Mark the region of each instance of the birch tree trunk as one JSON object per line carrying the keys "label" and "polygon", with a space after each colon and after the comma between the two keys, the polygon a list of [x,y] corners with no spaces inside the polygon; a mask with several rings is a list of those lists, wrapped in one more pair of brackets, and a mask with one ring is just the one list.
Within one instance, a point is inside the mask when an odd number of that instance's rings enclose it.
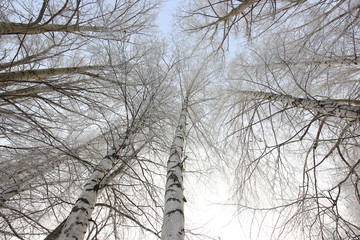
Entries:
{"label": "birch tree trunk", "polygon": [[253,98],[266,99],[264,100],[276,101],[296,107],[298,107],[313,111],[329,116],[333,116],[347,119],[352,120],[360,120],[360,107],[355,105],[350,105],[340,104],[335,101],[325,100],[317,100],[301,98],[297,98],[289,95],[281,95],[272,93],[249,91],[240,91],[239,93],[246,96]]}
{"label": "birch tree trunk", "polygon": [[84,73],[91,70],[99,70],[113,68],[122,67],[126,66],[126,62],[121,64],[110,66],[112,65],[102,65],[84,66],[64,68],[52,68],[46,69],[28,70],[12,72],[4,73],[0,73],[0,87],[6,87],[15,83],[29,80],[34,79],[38,79],[60,75],[71,74]]}
{"label": "birch tree trunk", "polygon": [[94,171],[84,186],[84,187],[80,196],[77,200],[69,215],[63,228],[59,239],[63,240],[68,239],[73,239],[82,240],[86,232],[97,198],[98,198],[99,188],[101,181],[114,165],[116,161],[119,157],[114,150],[104,157],[96,167]]}
{"label": "birch tree trunk", "polygon": [[85,26],[81,26],[76,24],[72,25],[45,24],[44,25],[38,24],[30,24],[32,25],[19,23],[4,22],[0,22],[0,33],[1,35],[10,34],[39,34],[47,32],[86,32],[84,31],[93,32],[105,32],[111,30],[105,27]]}
{"label": "birch tree trunk", "polygon": [[[98,195],[99,195],[106,185],[110,182],[116,177],[122,173],[124,173],[125,169],[129,166],[130,162],[135,159],[138,153],[142,150],[146,143],[145,143],[136,150],[129,156],[123,158],[121,164],[110,174],[103,179],[102,180],[100,186],[99,184],[99,188]],[[55,240],[59,239],[61,233],[67,221],[68,217],[56,227],[44,240]]]}
{"label": "birch tree trunk", "polygon": [[299,66],[307,66],[311,65],[318,66],[326,67],[339,66],[355,66],[359,65],[359,61],[357,59],[341,58],[339,59],[318,60],[298,61],[290,61],[262,63],[260,64],[252,64],[246,65],[240,64],[238,65],[245,68],[264,67],[270,67],[268,66],[274,67],[278,67]]}
{"label": "birch tree trunk", "polygon": [[[23,99],[21,98],[35,97],[39,94],[51,92],[56,91],[61,91],[69,89],[73,89],[76,84],[86,82],[91,80],[89,79],[83,79],[75,81],[58,84],[50,85],[39,87],[38,85],[35,87],[31,87],[22,89],[18,89],[13,91],[9,91],[2,93],[0,93],[0,98],[6,100]],[[0,106],[10,104],[6,101],[5,104],[0,103]]]}
{"label": "birch tree trunk", "polygon": [[183,240],[185,235],[184,230],[184,207],[183,184],[183,165],[182,161],[186,135],[185,131],[186,131],[187,106],[187,99],[185,99],[182,108],[175,135],[170,151],[170,156],[167,163],[167,176],[165,192],[165,199],[164,214],[161,238],[163,240]]}
{"label": "birch tree trunk", "polygon": [[74,205],[63,227],[59,238],[60,240],[73,239],[82,240],[86,232],[93,211],[98,197],[100,192],[100,185],[102,181],[116,163],[121,159],[121,155],[126,147],[130,144],[132,136],[134,132],[129,133],[125,134],[124,138],[120,140],[116,147],[110,150],[107,156],[104,157],[95,168],[92,174],[89,178],[85,184],[81,194]]}

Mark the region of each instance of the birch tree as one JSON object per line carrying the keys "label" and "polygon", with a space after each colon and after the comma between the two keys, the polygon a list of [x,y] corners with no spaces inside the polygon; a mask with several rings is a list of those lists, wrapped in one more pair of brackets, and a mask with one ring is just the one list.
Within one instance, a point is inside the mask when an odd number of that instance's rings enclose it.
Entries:
{"label": "birch tree", "polygon": [[[86,118],[91,114],[84,114],[84,108],[91,109],[97,104],[95,99],[106,98],[106,94],[101,94],[99,90],[108,87],[113,84],[122,84],[124,73],[129,71],[130,67],[122,65],[132,58],[137,50],[132,49],[132,41],[137,41],[135,35],[145,33],[154,18],[154,11],[157,1],[138,1],[134,3],[119,1],[112,3],[101,1],[86,3],[79,1],[51,1],[45,0],[40,2],[22,1],[2,2],[1,33],[1,47],[3,54],[1,58],[1,83],[0,90],[1,100],[0,107],[4,117],[2,121],[4,127],[1,137],[9,141],[20,141],[22,134],[24,139],[36,137],[24,134],[24,126],[33,134],[46,135],[56,141],[56,137],[51,135],[48,130],[54,128],[54,123],[60,118],[69,118],[77,114]],[[120,52],[116,55],[110,56],[110,52]],[[43,140],[39,136],[38,143]],[[143,54],[145,49],[136,58]]]}
{"label": "birch tree", "polygon": [[[260,39],[254,43],[250,51],[244,50],[237,55],[228,71],[228,99],[227,112],[223,115],[229,128],[223,131],[228,150],[240,155],[236,171],[237,179],[237,191],[239,210],[244,215],[253,213],[264,223],[271,223],[270,216],[276,217],[277,221],[269,237],[276,239],[294,238],[301,236],[323,239],[332,238],[353,238],[359,234],[359,223],[353,213],[358,207],[357,197],[358,157],[354,152],[358,141],[358,117],[348,118],[331,111],[327,106],[357,108],[358,90],[358,82],[355,76],[359,67],[348,63],[354,58],[356,62],[357,43],[351,48],[345,48],[355,42],[350,38],[336,37],[340,42],[321,40],[318,36],[307,43],[298,47],[288,39],[298,41],[290,32],[283,36],[268,34],[276,40]],[[309,109],[303,101],[313,102],[314,108]],[[260,231],[254,227],[253,232]],[[262,195],[265,190],[268,196]],[[351,205],[351,210],[345,210]]]}
{"label": "birch tree", "polygon": [[186,136],[186,123],[188,103],[187,95],[183,101],[183,102],[178,124],[170,151],[170,156],[167,165],[167,175],[165,191],[165,201],[163,222],[161,239],[165,240],[170,239],[184,239],[185,234],[184,217],[184,202],[185,200],[183,192],[183,181],[184,147]]}
{"label": "birch tree", "polygon": [[89,224],[89,219],[91,219],[92,212],[95,206],[96,200],[98,195],[101,191],[100,186],[102,181],[108,173],[119,161],[126,152],[122,149],[126,149],[131,144],[133,136],[132,137],[133,131],[138,131],[137,130],[136,122],[134,128],[127,131],[130,133],[125,133],[123,139],[120,139],[119,142],[114,144],[115,145],[110,151],[99,163],[95,168],[93,172],[85,184],[81,194],[76,202],[69,215],[64,226],[59,239],[69,239],[74,238],[79,239],[83,239]]}
{"label": "birch tree", "polygon": [[287,95],[280,95],[271,93],[261,92],[242,91],[238,93],[256,100],[257,99],[263,99],[265,100],[282,102],[284,105],[295,106],[293,107],[303,108],[310,111],[314,111],[321,115],[330,116],[334,116],[350,120],[351,121],[358,121],[360,118],[360,107],[351,105],[352,102],[358,103],[356,100],[352,101],[350,100],[346,102],[349,104],[338,104],[339,101],[330,99],[323,101],[321,100],[319,101],[311,99],[297,98]]}
{"label": "birch tree", "polygon": [[[8,213],[7,221],[2,222],[3,228],[9,236],[28,236],[32,231],[38,234],[49,231],[48,225],[39,220],[22,228],[15,221],[17,213],[12,206],[21,206],[26,203],[38,202],[38,197],[33,196],[27,201],[22,200],[26,194],[26,190],[32,192],[41,192],[41,186],[46,186],[48,195],[52,195],[52,199],[59,199],[56,204],[37,208],[39,213],[30,211],[23,206],[23,213],[30,218],[36,219],[37,214],[48,211],[54,213],[58,222],[63,222],[66,205],[74,200],[74,191],[81,188],[81,184],[86,178],[83,171],[90,171],[94,168],[93,178],[86,179],[93,185],[86,185],[83,195],[80,199],[87,199],[93,209],[96,205],[95,215],[91,217],[93,222],[109,212],[118,217],[109,217],[104,221],[99,223],[105,231],[98,229],[98,225],[90,227],[89,237],[96,233],[95,237],[100,234],[105,236],[109,230],[109,223],[126,224],[130,223],[154,234],[158,234],[149,223],[149,219],[145,222],[139,215],[149,218],[149,213],[160,210],[160,208],[151,210],[155,204],[149,200],[149,206],[145,213],[137,203],[137,201],[145,201],[139,196],[135,196],[133,200],[131,195],[126,196],[125,192],[138,191],[151,191],[153,183],[147,181],[146,177],[153,168],[148,169],[149,165],[160,165],[155,161],[149,161],[145,158],[137,156],[140,150],[144,150],[144,143],[149,149],[149,142],[157,131],[165,131],[151,126],[161,120],[161,114],[156,109],[160,109],[169,94],[166,89],[159,90],[161,86],[166,83],[167,67],[159,62],[162,58],[160,48],[156,48],[157,53],[150,56],[151,62],[147,60],[148,66],[139,65],[133,72],[127,74],[127,84],[113,85],[115,89],[109,89],[103,92],[106,97],[106,108],[98,108],[100,120],[93,119],[93,125],[86,126],[86,121],[79,129],[72,132],[80,131],[76,136],[76,140],[87,135],[86,127],[97,131],[110,128],[110,133],[102,139],[102,144],[96,147],[96,143],[86,144],[86,150],[77,149],[78,153],[71,155],[76,159],[72,160],[77,171],[70,169],[57,176],[54,170],[64,169],[65,165],[57,165],[63,162],[62,155],[58,161],[54,161],[55,169],[51,171],[50,166],[39,168],[37,172],[25,176],[22,180],[27,183],[28,189],[24,189],[19,198],[14,197],[3,205],[3,211]],[[96,151],[108,147],[110,152],[114,144],[122,154],[109,166],[109,158],[103,159],[97,167],[93,159],[97,158],[102,155]],[[69,223],[60,224],[51,239],[58,239],[59,229],[65,231],[74,228],[73,214],[78,212],[74,211],[69,216],[65,216]],[[116,142],[117,135],[124,136],[131,135],[131,141],[120,146]],[[130,171],[125,178],[130,183],[114,184],[114,179],[120,180],[119,176],[124,175],[126,169]],[[69,184],[69,196],[61,196],[56,189],[60,188]],[[85,190],[94,187],[92,179],[96,181],[97,191],[92,191],[89,197],[89,192]],[[102,191],[106,193],[107,197],[101,197],[101,202],[95,203]],[[113,203],[114,199],[122,205],[123,211]],[[80,204],[81,209],[86,202],[80,200],[75,204]],[[39,179],[33,179],[36,173],[41,174]],[[71,145],[72,140],[66,139],[65,144]],[[47,184],[41,183],[42,178],[47,178]],[[77,180],[66,179],[66,174]],[[9,190],[5,190],[4,195],[7,199]],[[122,189],[125,184],[129,186],[127,190]],[[89,221],[90,217],[85,217],[84,222]],[[130,84],[131,80],[138,84]],[[97,106],[93,104],[93,111]],[[142,159],[146,163],[139,163]],[[114,228],[113,232],[120,231]],[[115,160],[110,153],[110,158]],[[129,129],[128,133],[123,129]],[[56,177],[62,180],[56,181]],[[126,141],[130,141],[126,136]],[[49,215],[50,219],[55,219]],[[104,143],[105,138],[108,142]],[[37,186],[38,181],[41,185]],[[39,225],[42,229],[38,230]],[[125,145],[127,150],[123,149]],[[103,177],[99,177],[102,173]]]}
{"label": "birch tree", "polygon": [[213,175],[206,170],[221,171],[234,177],[234,196],[229,203],[237,205],[240,218],[251,216],[255,223],[249,227],[250,237],[264,238],[256,223],[257,218],[265,233],[270,231],[263,226],[272,226],[268,239],[294,239],[298,238],[335,239],[357,238],[360,230],[359,216],[353,213],[359,208],[359,136],[358,25],[359,5],[357,1],[190,1],[180,19],[180,26],[199,40],[208,41],[218,50],[230,43],[230,36],[238,37],[242,34],[255,38],[236,54],[231,63],[199,43],[195,49],[185,43],[195,40],[182,34],[176,35],[182,42],[173,46],[171,55],[163,42],[153,41],[154,23],[158,1],[44,1],[1,1],[0,38],[2,54],[0,64],[0,147],[1,151],[0,232],[8,239],[30,239],[43,237],[47,240],[64,239],[180,239],[189,238],[198,226],[186,220],[186,202],[191,206],[191,190],[183,191],[195,178],[205,182]]}
{"label": "birch tree", "polygon": [[[4,16],[0,25],[0,34],[39,34],[49,32],[68,32],[73,33],[90,32],[113,32],[113,34],[117,32],[123,34],[134,30],[137,31],[146,25],[146,19],[139,20],[139,15],[145,16],[155,6],[156,2],[147,1],[131,3],[118,1],[114,3],[96,1],[88,4],[80,1],[67,1],[57,2],[45,0],[40,3],[30,4],[32,2],[17,1],[10,4],[3,4]],[[6,14],[12,12],[12,15],[6,15]]]}
{"label": "birch tree", "polygon": [[[239,36],[244,33],[248,35],[257,36],[269,30],[286,24],[294,29],[299,29],[311,26],[312,30],[308,35],[308,37],[317,33],[327,28],[332,28],[341,24],[346,29],[352,27],[357,18],[358,4],[354,1],[347,2],[345,1],[329,1],[325,4],[321,1],[310,2],[306,1],[265,1],[247,0],[245,1],[219,1],[191,2],[185,10],[183,16],[183,23],[185,29],[192,32],[200,32],[203,40],[208,40],[214,44],[216,48],[221,48],[229,39],[231,35]],[[298,17],[302,18],[302,22],[297,24],[293,24],[292,20]]]}
{"label": "birch tree", "polygon": [[[347,119],[326,111],[328,104],[343,104],[347,108],[356,108],[358,96],[357,66],[358,44],[358,4],[354,2],[306,2],[302,1],[286,2],[249,1],[236,2],[225,1],[195,3],[187,8],[183,25],[185,29],[199,34],[201,40],[210,42],[216,50],[229,42],[231,35],[237,38],[243,33],[257,37],[250,42],[242,43],[241,48],[228,69],[226,86],[222,96],[227,96],[219,107],[219,114],[221,121],[227,128],[219,130],[226,152],[233,152],[235,161],[236,193],[240,212],[255,212],[254,219],[260,216],[259,222],[273,224],[269,216],[278,217],[269,238],[294,238],[301,236],[323,239],[330,238],[353,238],[359,234],[359,223],[351,211],[345,211],[344,206],[354,205],[354,209],[358,208],[357,178],[358,156],[353,155],[353,148],[358,143],[358,117]],[[305,105],[292,103],[308,101],[324,107],[308,109]],[[259,229],[254,228],[248,232],[257,233]]]}
{"label": "birch tree", "polygon": [[[258,211],[257,216],[268,222],[266,215],[274,215],[279,217],[275,227],[280,229],[272,232],[272,238],[287,238],[302,234],[306,236],[315,236],[320,239],[332,237],[344,238],[357,236],[359,232],[359,224],[352,212],[358,208],[357,197],[358,159],[353,150],[358,141],[358,119],[339,120],[333,117],[327,117],[313,109],[313,113],[306,113],[301,105],[290,105],[277,104],[273,98],[269,103],[268,98],[260,98],[261,93],[255,99],[246,92],[246,96],[237,95],[237,104],[241,105],[234,113],[236,117],[230,121],[233,130],[227,140],[239,139],[239,144],[228,147],[237,154],[241,153],[236,172],[238,176],[237,184],[237,191],[240,211],[244,214],[248,211]],[[344,206],[353,205],[353,210],[345,210]],[[295,228],[295,223],[299,224],[303,230]],[[267,191],[267,196],[262,195],[262,191]],[[244,102],[238,101],[242,98]]]}
{"label": "birch tree", "polygon": [[206,177],[202,174],[209,165],[207,161],[209,156],[217,150],[210,143],[214,144],[213,139],[206,127],[207,123],[206,119],[209,115],[207,104],[210,106],[213,100],[211,92],[215,87],[216,78],[221,70],[221,64],[215,65],[219,60],[216,55],[207,54],[198,49],[184,43],[176,42],[174,52],[175,58],[177,63],[174,67],[175,72],[172,81],[176,81],[178,85],[176,92],[173,93],[176,100],[173,104],[176,103],[178,107],[176,113],[177,117],[173,119],[174,136],[170,139],[171,144],[166,165],[166,179],[164,193],[164,207],[161,234],[161,239],[180,239],[191,238],[193,234],[197,236],[202,236],[202,233],[196,234],[196,226],[185,222],[187,204],[191,204],[191,199],[185,198],[184,189],[188,184],[192,185],[192,180],[197,178],[197,173],[199,173],[199,177],[205,181]]}

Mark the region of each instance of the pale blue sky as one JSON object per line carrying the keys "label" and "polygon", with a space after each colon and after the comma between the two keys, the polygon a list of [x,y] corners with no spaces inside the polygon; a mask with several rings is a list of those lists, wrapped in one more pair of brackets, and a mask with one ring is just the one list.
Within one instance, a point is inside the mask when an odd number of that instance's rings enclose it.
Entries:
{"label": "pale blue sky", "polygon": [[165,34],[170,32],[171,30],[172,16],[175,12],[176,9],[180,2],[179,0],[166,0],[168,1],[164,1],[163,7],[160,9],[160,13],[158,17],[157,22],[159,26],[161,31]]}

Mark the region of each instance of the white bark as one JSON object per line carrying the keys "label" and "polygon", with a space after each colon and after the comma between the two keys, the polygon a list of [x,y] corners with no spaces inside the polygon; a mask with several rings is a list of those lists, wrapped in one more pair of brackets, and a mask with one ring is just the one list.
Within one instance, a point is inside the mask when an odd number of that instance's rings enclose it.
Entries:
{"label": "white bark", "polygon": [[[99,185],[99,189],[96,195],[100,195],[105,186],[116,177],[120,174],[124,172],[125,170],[129,165],[131,161],[135,159],[138,153],[142,150],[145,145],[146,144],[143,144],[129,156],[127,157],[122,157],[122,161],[119,167],[116,169],[110,174],[103,179],[101,180],[101,184]],[[63,229],[68,218],[66,218],[63,222],[58,225],[44,240],[58,240]],[[96,197],[94,205],[95,206],[96,201],[97,197]]]}
{"label": "white bark", "polygon": [[101,160],[88,180],[85,185],[80,196],[76,202],[65,224],[62,232],[60,238],[61,240],[70,239],[74,239],[81,240],[86,232],[96,201],[98,194],[100,183],[106,174],[112,167],[119,156],[115,154],[115,151],[110,154]]}
{"label": "white bark", "polygon": [[33,79],[40,79],[54,76],[72,74],[84,74],[88,71],[95,70],[100,70],[116,68],[125,68],[128,62],[123,62],[125,63],[114,65],[101,65],[83,66],[64,68],[52,68],[44,69],[28,70],[12,72],[4,73],[0,73],[0,87],[6,87],[15,83],[27,81]]}
{"label": "white bark", "polygon": [[186,129],[187,107],[187,100],[185,100],[183,104],[182,109],[179,120],[174,139],[170,151],[170,155],[169,159],[167,163],[167,176],[165,192],[165,198],[164,215],[161,238],[163,240],[183,240],[185,235],[184,230],[184,206],[183,183],[183,168],[182,164],[184,144],[186,135],[185,133]]}
{"label": "white bark", "polygon": [[298,66],[309,66],[309,65],[326,67],[345,66],[355,66],[359,65],[359,61],[357,59],[343,58],[340,58],[336,59],[320,60],[312,59],[314,60],[294,61],[287,61],[285,60],[281,62],[273,62],[257,64],[251,64],[247,65],[241,64],[237,65],[244,68],[265,67],[269,67],[269,66],[273,67],[277,67]]}
{"label": "white bark", "polygon": [[0,34],[39,34],[47,32],[105,32],[110,31],[110,29],[105,27],[86,26],[74,25],[68,25],[48,24],[44,25],[38,24],[28,24],[16,23],[4,22],[0,22]]}
{"label": "white bark", "polygon": [[360,107],[358,106],[342,104],[336,103],[336,101],[322,100],[317,100],[301,98],[297,98],[289,95],[281,95],[272,93],[249,91],[240,91],[240,94],[254,98],[266,99],[272,101],[278,101],[291,106],[303,108],[308,110],[313,111],[329,116],[334,116],[351,120],[356,120],[356,121],[360,120]]}
{"label": "white bark", "polygon": [[[116,176],[113,174],[109,174],[112,168],[121,160],[123,161],[120,166],[115,172],[120,173],[126,166],[130,160],[134,158],[137,153],[141,150],[144,145],[134,151],[132,144],[134,136],[143,125],[147,115],[145,111],[139,120],[134,121],[133,123],[120,140],[115,144],[113,149],[104,157],[96,167],[84,186],[80,195],[66,220],[66,222],[63,226],[58,240],[66,240],[71,239],[82,240],[85,234],[98,197],[102,190],[103,185],[106,184],[105,181],[110,181]],[[123,156],[129,146],[132,150],[132,154],[129,159]]]}
{"label": "white bark", "polygon": [[85,184],[81,194],[80,195],[71,211],[61,232],[59,239],[62,240],[72,239],[81,240],[83,239],[85,234],[97,199],[100,192],[100,186],[102,181],[116,163],[116,162],[120,160],[120,155],[123,149],[130,144],[133,132],[131,133],[127,133],[124,138],[120,140],[116,147],[109,151],[108,155],[104,157],[96,167],[91,175]]}
{"label": "white bark", "polygon": [[[58,84],[43,86],[35,86],[27,88],[19,89],[12,91],[8,91],[4,93],[0,93],[0,98],[5,100],[9,100],[25,98],[34,97],[38,95],[39,94],[51,92],[55,91],[59,91],[65,89],[70,89],[75,85],[79,83],[83,83],[87,81],[90,81],[90,79],[82,79],[80,80]],[[0,106],[9,104],[9,102],[4,102],[6,103],[1,103]]]}

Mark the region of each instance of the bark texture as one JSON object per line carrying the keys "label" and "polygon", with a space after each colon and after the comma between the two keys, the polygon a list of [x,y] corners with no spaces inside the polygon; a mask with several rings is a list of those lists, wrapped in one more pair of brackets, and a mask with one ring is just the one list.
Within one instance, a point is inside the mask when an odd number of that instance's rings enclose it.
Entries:
{"label": "bark texture", "polygon": [[182,109],[179,120],[174,139],[170,151],[170,155],[169,159],[167,163],[167,176],[165,192],[165,200],[164,215],[161,238],[163,240],[183,240],[185,235],[184,230],[184,206],[183,183],[183,167],[182,165],[183,153],[186,135],[185,133],[186,129],[187,107],[187,100],[185,100],[183,104]]}
{"label": "bark texture", "polygon": [[[0,98],[5,100],[9,100],[20,99],[30,97],[35,97],[39,94],[51,92],[56,91],[60,91],[69,89],[70,91],[74,85],[88,81],[91,81],[88,79],[81,79],[81,80],[70,82],[59,84],[49,85],[40,87],[38,86],[21,89],[16,90],[12,91],[8,91],[3,93],[0,93]],[[0,104],[0,105],[4,105],[5,104]]]}
{"label": "bark texture", "polygon": [[109,31],[109,29],[105,27],[84,26],[76,25],[78,24],[73,25],[69,25],[47,24],[43,25],[39,24],[26,24],[18,23],[4,22],[0,22],[0,34],[6,35],[11,34],[39,34],[47,32],[104,32]]}
{"label": "bark texture", "polygon": [[59,238],[61,240],[65,240],[72,239],[81,240],[83,239],[89,224],[94,207],[100,191],[100,185],[102,181],[107,174],[112,168],[119,159],[120,159],[119,152],[127,143],[126,138],[118,149],[112,149],[106,157],[104,157],[96,167],[91,175],[85,184],[81,194],[71,211],[64,226],[63,226],[61,234]]}
{"label": "bark texture", "polygon": [[[114,166],[121,161],[122,161],[119,168],[114,170],[118,175],[127,166],[129,161],[135,157],[144,145],[136,150],[135,151],[132,145],[135,135],[143,125],[147,115],[144,113],[139,120],[133,122],[129,128],[121,138],[108,153],[98,164],[85,184],[79,197],[67,218],[66,223],[63,225],[61,233],[58,239],[61,240],[67,240],[72,239],[81,240],[83,239],[89,224],[97,199],[101,192],[105,181],[111,181],[114,175],[110,173]],[[130,158],[125,156],[127,150],[131,151],[131,154]]]}
{"label": "bark texture", "polygon": [[239,64],[239,66],[247,68],[262,67],[270,67],[268,66],[274,67],[278,67],[299,66],[311,66],[309,65],[326,67],[339,66],[355,66],[359,65],[359,63],[358,59],[342,58],[339,59],[318,60],[316,60],[316,59],[304,61],[290,61],[276,62],[269,63],[255,64],[251,64],[247,65]]}
{"label": "bark texture", "polygon": [[298,98],[288,95],[281,95],[272,93],[249,91],[241,91],[240,93],[243,95],[250,96],[251,98],[255,98],[266,99],[266,100],[282,102],[282,103],[296,107],[303,108],[307,110],[313,111],[329,116],[333,116],[342,118],[350,120],[356,120],[356,121],[360,120],[360,107],[355,105],[340,104],[335,101],[325,100],[316,100],[312,99]]}
{"label": "bark texture", "polygon": [[126,63],[122,64],[114,65],[113,66],[109,65],[101,65],[83,66],[64,68],[52,68],[46,69],[28,70],[12,72],[4,73],[0,73],[0,87],[6,87],[10,85],[15,84],[19,82],[25,82],[30,80],[35,79],[39,80],[48,77],[70,74],[84,74],[88,71],[95,70],[99,70],[125,67]]}

